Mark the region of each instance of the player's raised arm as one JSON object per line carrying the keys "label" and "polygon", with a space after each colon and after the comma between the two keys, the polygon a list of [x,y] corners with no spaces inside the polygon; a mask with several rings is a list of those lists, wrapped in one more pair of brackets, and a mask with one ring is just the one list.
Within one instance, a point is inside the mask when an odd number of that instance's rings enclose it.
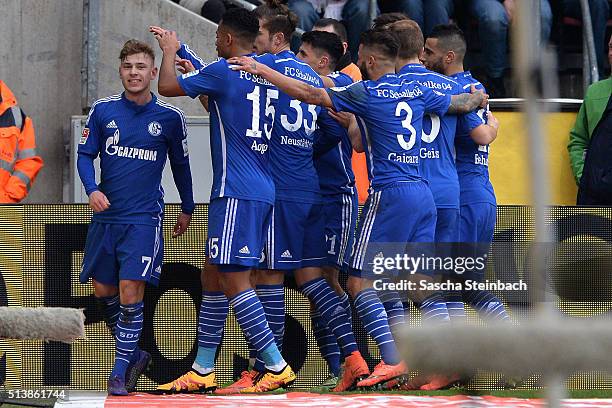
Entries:
{"label": "player's raised arm", "polygon": [[158,91],[161,95],[169,97],[178,96],[185,96],[185,93],[179,84],[175,72],[175,60],[176,54],[180,47],[176,32],[172,31],[153,30],[153,26],[149,29],[155,36],[163,53],[159,74]]}
{"label": "player's raised arm", "polygon": [[304,82],[288,77],[257,61],[250,57],[239,57],[229,59],[228,63],[234,65],[233,70],[241,70],[261,77],[267,80],[279,88],[283,92],[292,97],[308,104],[317,105],[325,107],[333,107],[331,99],[326,91],[322,88],[316,88]]}

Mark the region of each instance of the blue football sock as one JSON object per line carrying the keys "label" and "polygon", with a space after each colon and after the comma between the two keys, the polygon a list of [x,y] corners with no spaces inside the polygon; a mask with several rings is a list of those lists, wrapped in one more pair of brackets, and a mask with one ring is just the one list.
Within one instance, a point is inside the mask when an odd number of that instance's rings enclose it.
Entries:
{"label": "blue football sock", "polygon": [[274,371],[278,371],[278,367],[283,368],[286,364],[280,353],[275,343],[274,336],[268,325],[263,308],[253,289],[247,289],[230,299],[230,303],[234,310],[237,320],[247,339],[257,351],[265,363],[266,367]]}
{"label": "blue football sock", "polygon": [[345,291],[343,294],[339,296],[342,307],[344,308],[349,320],[348,319],[350,325],[352,325],[352,309],[350,301],[348,294]]}
{"label": "blue football sock", "polygon": [[446,305],[451,322],[466,322],[466,315],[462,299],[462,295],[460,291],[449,291],[445,293]]}
{"label": "blue football sock", "polygon": [[422,321],[429,323],[445,323],[450,321],[449,314],[446,305],[446,303],[443,298],[439,293],[437,293],[430,296],[423,301],[420,306],[420,310],[422,314]]}
{"label": "blue football sock", "polygon": [[496,321],[509,321],[509,317],[502,301],[490,292],[486,291],[469,291],[466,295],[466,302],[476,310],[483,320]]}
{"label": "blue football sock", "polygon": [[312,312],[311,317],[313,328],[313,333],[318,344],[321,355],[327,363],[329,370],[337,377],[340,371],[340,350],[335,337],[323,321],[318,311],[315,308]]}
{"label": "blue football sock", "polygon": [[214,370],[215,355],[222,338],[224,325],[229,311],[229,303],[227,297],[221,292],[212,292],[204,291],[202,297],[198,320],[198,352],[196,358],[192,367],[200,374],[206,374]]}
{"label": "blue football sock", "polygon": [[143,302],[132,304],[120,304],[120,313],[116,328],[116,333],[115,337],[116,343],[115,363],[110,376],[118,376],[125,380],[125,374],[128,366],[133,358],[134,352],[138,348],[138,343],[143,326]]}
{"label": "blue football sock", "polygon": [[97,297],[96,299],[102,310],[105,322],[107,326],[113,335],[114,336],[116,330],[116,326],[120,313],[120,302],[119,295],[113,295],[115,296],[101,297]]}
{"label": "blue football sock", "polygon": [[338,295],[332,290],[327,281],[323,278],[318,278],[305,283],[300,288],[301,292],[312,302],[322,318],[323,323],[331,330],[342,350],[344,357],[358,350],[355,338],[350,324],[344,308],[341,304]]}
{"label": "blue football sock", "polygon": [[395,335],[405,322],[405,314],[403,304],[399,295],[396,291],[385,291],[379,294],[379,298],[383,305],[387,313],[389,326],[391,331]]}
{"label": "blue football sock", "polygon": [[281,283],[280,285],[257,285],[255,291],[263,307],[267,321],[275,339],[276,344],[279,350],[282,351],[283,340],[285,329],[285,312],[284,291],[284,287]]}
{"label": "blue football sock", "polygon": [[388,324],[387,314],[374,289],[370,288],[358,293],[354,301],[355,307],[367,333],[371,336],[378,346],[382,359],[386,364],[395,365],[400,362],[400,357]]}

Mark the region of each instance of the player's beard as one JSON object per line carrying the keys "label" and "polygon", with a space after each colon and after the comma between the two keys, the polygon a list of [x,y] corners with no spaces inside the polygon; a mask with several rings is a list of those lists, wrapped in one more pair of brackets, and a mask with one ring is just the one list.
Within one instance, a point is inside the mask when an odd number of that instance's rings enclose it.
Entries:
{"label": "player's beard", "polygon": [[440,59],[432,62],[429,67],[426,67],[429,69],[434,72],[444,74],[444,65],[441,57]]}
{"label": "player's beard", "polygon": [[363,64],[359,65],[359,69],[363,80],[369,80],[370,78],[369,73],[368,75],[367,69],[365,63],[361,63]]}

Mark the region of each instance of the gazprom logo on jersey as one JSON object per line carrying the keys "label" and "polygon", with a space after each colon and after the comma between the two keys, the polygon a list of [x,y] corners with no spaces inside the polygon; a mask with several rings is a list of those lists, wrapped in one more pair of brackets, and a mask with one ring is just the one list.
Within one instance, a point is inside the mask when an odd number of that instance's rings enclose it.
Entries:
{"label": "gazprom logo on jersey", "polygon": [[116,129],[113,136],[107,138],[106,142],[106,146],[105,150],[107,154],[112,155],[116,155],[120,157],[124,157],[134,159],[152,161],[156,160],[157,151],[153,150],[147,150],[139,148],[122,146],[118,145],[120,137],[119,129]]}

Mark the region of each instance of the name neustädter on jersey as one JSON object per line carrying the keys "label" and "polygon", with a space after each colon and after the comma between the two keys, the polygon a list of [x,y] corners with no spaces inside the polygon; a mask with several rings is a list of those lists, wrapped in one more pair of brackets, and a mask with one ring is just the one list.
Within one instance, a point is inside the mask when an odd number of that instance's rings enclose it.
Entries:
{"label": "name neust\u00e4dter on jersey", "polygon": [[291,138],[287,136],[281,136],[281,144],[286,145],[290,145],[298,147],[300,147],[308,149],[312,149],[313,147],[313,142],[305,138]]}

